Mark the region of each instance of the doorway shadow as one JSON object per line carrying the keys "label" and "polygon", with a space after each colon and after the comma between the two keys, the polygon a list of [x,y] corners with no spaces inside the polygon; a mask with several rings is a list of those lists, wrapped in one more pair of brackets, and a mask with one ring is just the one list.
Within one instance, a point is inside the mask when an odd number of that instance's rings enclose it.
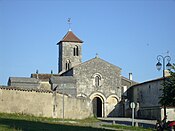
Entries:
{"label": "doorway shadow", "polygon": [[108,117],[122,117],[123,115],[122,103],[120,102],[116,104],[114,108],[107,116]]}

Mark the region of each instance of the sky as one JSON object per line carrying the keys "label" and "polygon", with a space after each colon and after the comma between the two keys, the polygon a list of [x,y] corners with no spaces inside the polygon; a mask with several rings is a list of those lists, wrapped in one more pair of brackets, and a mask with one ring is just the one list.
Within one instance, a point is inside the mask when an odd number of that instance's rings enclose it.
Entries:
{"label": "sky", "polygon": [[71,30],[83,41],[82,60],[84,62],[95,57],[97,52],[101,59],[103,59],[121,68],[122,68],[122,75],[128,78],[130,71],[133,75],[133,80],[137,82],[142,82],[158,78],[162,76],[162,71],[157,71],[155,66],[157,62],[157,55],[164,55],[162,56],[171,55],[171,63],[175,63],[175,0],[0,0],[0,85],[7,85],[8,79],[10,77],[28,77],[37,70],[41,73],[50,73],[52,69],[54,73],[58,73],[58,48],[56,44],[62,39],[69,29],[69,26],[67,22],[68,18],[71,18]]}

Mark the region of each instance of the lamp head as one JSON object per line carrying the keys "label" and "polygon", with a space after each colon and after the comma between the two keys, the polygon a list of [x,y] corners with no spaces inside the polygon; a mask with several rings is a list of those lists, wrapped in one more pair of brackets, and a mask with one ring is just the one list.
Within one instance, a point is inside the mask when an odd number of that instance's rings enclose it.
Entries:
{"label": "lamp head", "polygon": [[168,62],[166,66],[166,67],[168,70],[172,69],[172,66],[170,62]]}
{"label": "lamp head", "polygon": [[156,65],[157,70],[159,71],[161,69],[162,65],[159,61]]}

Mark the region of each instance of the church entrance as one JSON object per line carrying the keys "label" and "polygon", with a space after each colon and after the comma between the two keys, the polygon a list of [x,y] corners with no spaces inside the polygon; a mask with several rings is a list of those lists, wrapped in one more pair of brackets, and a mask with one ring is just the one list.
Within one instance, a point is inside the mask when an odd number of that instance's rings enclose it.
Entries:
{"label": "church entrance", "polygon": [[94,116],[98,117],[102,117],[102,101],[99,97],[95,97],[92,102],[93,104],[93,112]]}

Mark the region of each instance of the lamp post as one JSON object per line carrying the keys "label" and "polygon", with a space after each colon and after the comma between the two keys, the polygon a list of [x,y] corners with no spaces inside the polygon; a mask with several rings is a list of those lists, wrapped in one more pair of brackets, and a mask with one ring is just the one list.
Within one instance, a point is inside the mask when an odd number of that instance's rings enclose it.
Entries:
{"label": "lamp post", "polygon": [[63,104],[62,102],[63,106],[63,120],[64,122],[65,112],[64,108],[65,104],[64,95],[65,95],[65,91],[64,87],[65,89],[65,84],[61,85],[64,86],[62,88],[63,100]]}
{"label": "lamp post", "polygon": [[[166,56],[158,55],[157,57],[158,63],[156,65],[157,70],[160,71],[162,66],[161,62],[160,61],[164,62],[163,63],[163,81],[165,84],[165,63],[167,60],[166,69],[170,70],[172,66],[170,63],[171,59],[172,58],[168,55]],[[166,106],[165,102],[163,106],[164,110],[164,117],[166,120]],[[163,86],[164,98],[165,96],[165,87]]]}

